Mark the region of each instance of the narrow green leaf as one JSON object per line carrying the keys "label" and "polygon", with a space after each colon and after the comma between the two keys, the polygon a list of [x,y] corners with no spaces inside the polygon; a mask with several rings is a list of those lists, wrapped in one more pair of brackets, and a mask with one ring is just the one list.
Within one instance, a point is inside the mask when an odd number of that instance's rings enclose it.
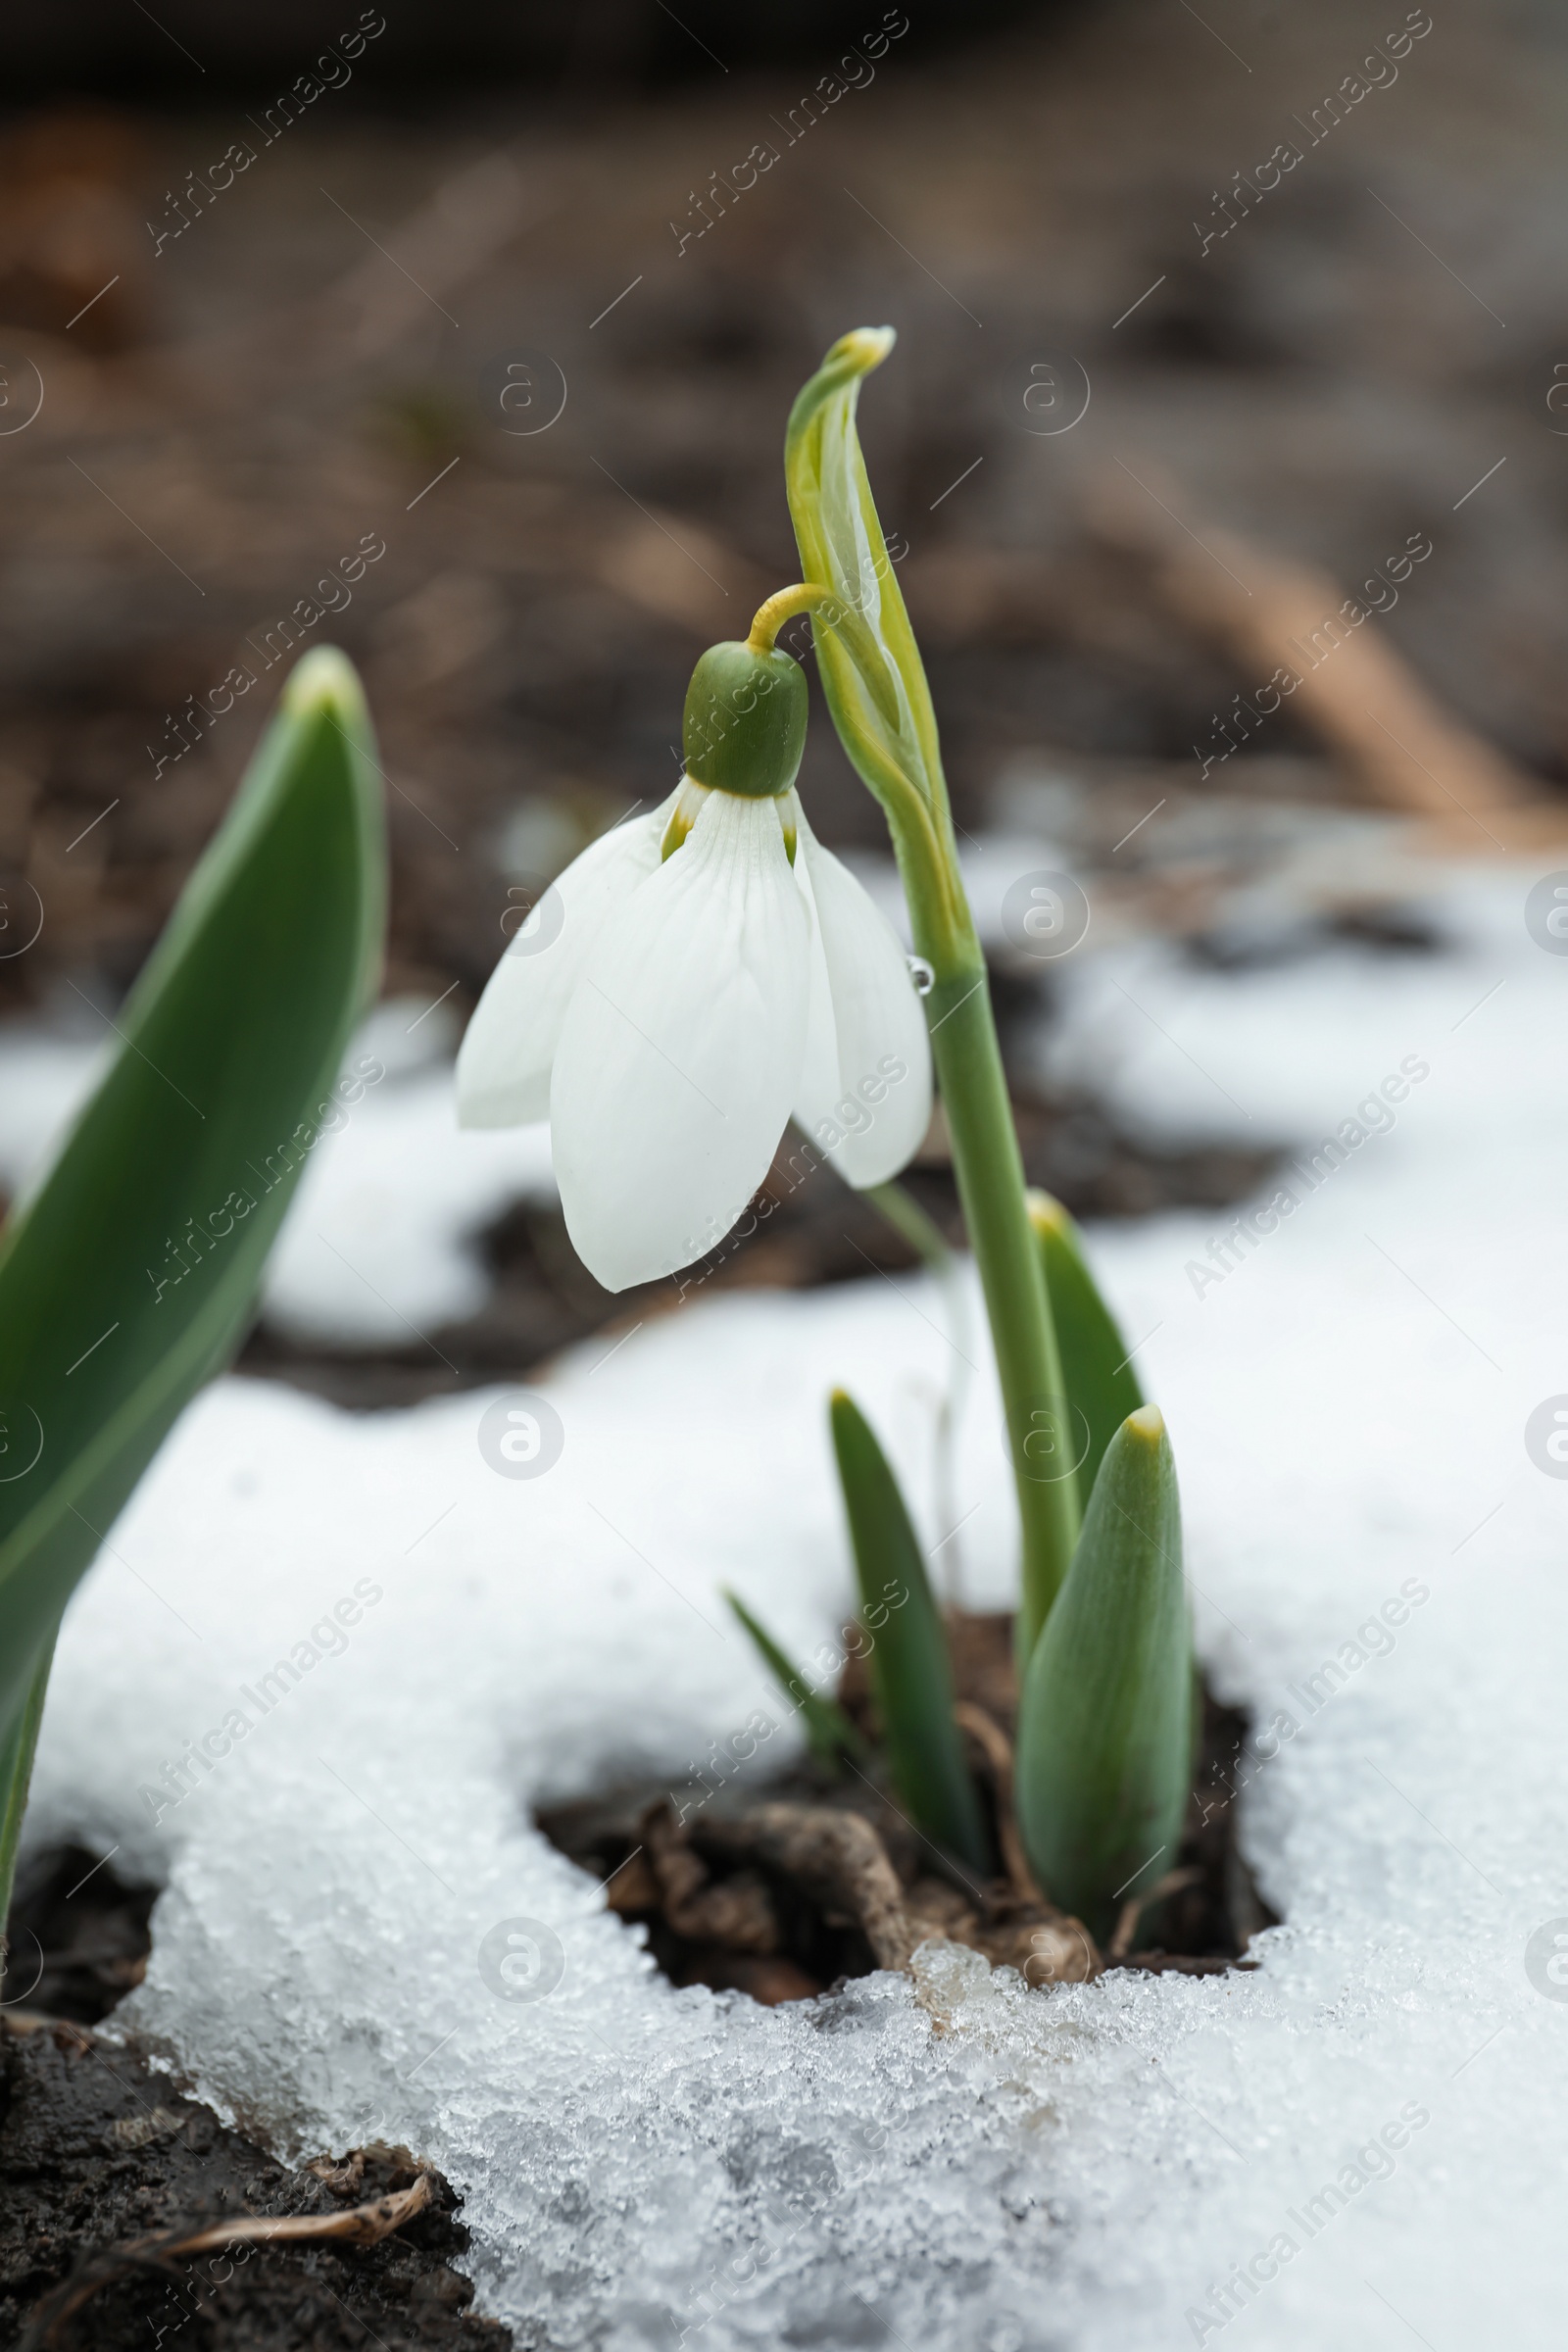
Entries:
{"label": "narrow green leaf", "polygon": [[1087,1450],[1076,1472],[1081,1511],[1086,1513],[1102,1460],[1117,1429],[1144,1401],[1124,1339],[1100,1294],[1083,1253],[1080,1230],[1061,1203],[1040,1190],[1029,1194],[1030,1221],[1039,1243],[1060,1356],[1065,1393],[1073,1427],[1073,1449],[1087,1441]]}
{"label": "narrow green leaf", "polygon": [[917,1541],[898,1484],[872,1430],[847,1394],[838,1390],[830,1401],[831,1428],[859,1586],[862,1621],[869,1637],[869,1669],[895,1788],[914,1825],[931,1840],[982,1875],[991,1869],[989,1846],[975,1787],[965,1763],[961,1739],[953,1717],[954,1690],[945,1630],[929,1585]]}
{"label": "narrow green leaf", "polygon": [[0,1749],[0,1958],[6,1954],[4,1932],[9,1915],[21,1836],[46,1690],[53,1658],[54,1637],[50,1637],[30,1676],[23,1710]]}
{"label": "narrow green leaf", "polygon": [[863,1762],[868,1756],[867,1744],[844,1709],[837,1702],[813,1690],[752,1613],[733,1592],[726,1589],[724,1597],[781,1690],[800,1712],[812,1757],[824,1769],[836,1773],[842,1753]]}
{"label": "narrow green leaf", "polygon": [[1048,1893],[1102,1939],[1110,1933],[1120,1902],[1152,1886],[1175,1864],[1190,1787],[1193,1673],[1190,1623],[1183,1577],[1179,1502],[1173,1457],[1159,1410],[1146,1405],[1125,1420],[1105,1453],[1071,1567],[1028,1664],[1020,1707],[1015,1788],[1018,1821],[1029,1858]]}
{"label": "narrow green leaf", "polygon": [[105,1534],[187,1399],[231,1357],[252,1318],[264,1262],[311,1148],[355,1097],[333,1094],[344,1047],[377,976],[384,915],[385,856],[378,775],[362,690],[344,657],[320,648],[297,665],[226,819],[191,878],[114,1030],[119,1048],[41,1183],[0,1235],[0,1424],[12,1471],[0,1480],[0,1742],[15,1734],[38,1654]]}

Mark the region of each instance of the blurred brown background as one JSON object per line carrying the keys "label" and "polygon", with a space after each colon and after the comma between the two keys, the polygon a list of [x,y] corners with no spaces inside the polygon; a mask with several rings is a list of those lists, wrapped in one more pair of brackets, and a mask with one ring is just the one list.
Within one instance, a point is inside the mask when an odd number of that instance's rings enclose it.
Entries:
{"label": "blurred brown background", "polygon": [[[846,325],[891,319],[901,344],[861,403],[870,466],[931,665],[960,822],[981,833],[1018,765],[1064,779],[1053,830],[1084,845],[1166,802],[1116,868],[1177,878],[1201,933],[1218,851],[1179,832],[1195,799],[1311,805],[1425,798],[1470,848],[1515,847],[1497,808],[1558,794],[1568,737],[1560,381],[1566,27],[1552,9],[1477,0],[1413,42],[1380,87],[1315,115],[1407,11],[1229,0],[1200,16],[1177,0],[991,10],[889,11],[821,6],[773,24],[630,0],[586,11],[364,11],[98,7],[40,13],[2,36],[17,107],[0,149],[0,866],[48,909],[37,948],[0,966],[7,1003],[47,1001],[69,975],[104,1002],[127,983],[239,771],[282,669],[280,623],[344,644],[366,670],[383,738],[397,865],[392,985],[469,1001],[500,949],[509,888],[546,878],[598,827],[669,788],[690,663],[794,571],[779,449],[791,395]],[[1204,775],[1226,709],[1265,682],[1268,615],[1347,593],[1416,533],[1434,552],[1326,675],[1396,655],[1455,727],[1457,770],[1365,752],[1359,668],[1338,715],[1297,695]],[[802,781],[825,836],[872,844],[878,816],[818,724]],[[853,54],[858,78],[808,127],[802,101]],[[1303,159],[1266,192],[1257,168],[1292,138]],[[760,141],[779,159],[743,193],[736,169]],[[258,682],[217,713],[236,663]],[[341,560],[385,544],[352,580]]]}

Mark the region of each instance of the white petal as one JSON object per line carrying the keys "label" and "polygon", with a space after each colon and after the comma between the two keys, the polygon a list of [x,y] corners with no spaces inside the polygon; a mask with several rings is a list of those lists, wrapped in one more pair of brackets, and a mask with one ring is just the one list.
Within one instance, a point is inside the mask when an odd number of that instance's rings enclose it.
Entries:
{"label": "white petal", "polygon": [[788,863],[775,805],[715,792],[683,844],[602,933],[569,1004],[550,1090],[553,1151],[567,1230],[586,1266],[612,1292],[672,1272],[706,1253],[734,1224],[765,1175],[790,1114],[804,1051],[808,984],[809,915]]}
{"label": "white petal", "polygon": [[458,1123],[466,1128],[498,1128],[542,1120],[548,1115],[551,1068],[566,1008],[592,945],[615,910],[659,869],[662,839],[675,795],[659,808],[613,829],[589,846],[550,886],[496,966],[466,1030],[457,1061]]}
{"label": "white petal", "polygon": [[815,911],[808,1044],[793,1114],[813,1144],[852,1186],[861,1189],[886,1181],[906,1165],[925,1136],[931,1115],[931,1058],[926,1021],[902,944],[886,919],[844,864],[817,842],[802,815],[797,867]]}

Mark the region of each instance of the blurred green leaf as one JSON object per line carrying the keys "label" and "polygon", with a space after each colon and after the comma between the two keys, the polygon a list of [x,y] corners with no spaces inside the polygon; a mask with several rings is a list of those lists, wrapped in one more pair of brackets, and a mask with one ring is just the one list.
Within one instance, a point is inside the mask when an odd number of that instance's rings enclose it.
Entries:
{"label": "blurred green leaf", "polygon": [[1150,1887],[1175,1864],[1191,1782],[1193,1679],[1190,1622],[1183,1576],[1179,1499],[1172,1452],[1158,1408],[1144,1406],[1122,1423],[1104,1456],[1071,1567],[1028,1663],[1019,1715],[1014,1800],[1030,1862],[1053,1900],[1074,1913],[1103,1941],[1122,1900]]}
{"label": "blurred green leaf", "polygon": [[877,1208],[889,1225],[915,1250],[922,1263],[931,1271],[945,1278],[956,1268],[956,1257],[936,1222],[902,1183],[896,1179],[861,1188],[861,1197]]}
{"label": "blurred green leaf", "polygon": [[912,1526],[896,1479],[871,1429],[850,1397],[839,1390],[830,1402],[832,1433],[859,1586],[861,1619],[869,1638],[869,1670],[894,1786],[913,1824],[930,1839],[980,1874],[988,1874],[993,1864],[980,1806],[953,1714],[954,1690],[947,1641]]}
{"label": "blurred green leaf", "polygon": [[820,1767],[837,1773],[841,1753],[864,1762],[869,1754],[867,1744],[844,1709],[810,1689],[800,1672],[736,1594],[726,1589],[724,1596],[737,1619],[757,1648],[766,1668],[801,1714],[810,1752]]}
{"label": "blurred green leaf", "polygon": [[1045,1192],[1030,1191],[1030,1220],[1039,1243],[1060,1357],[1065,1395],[1072,1420],[1074,1452],[1087,1432],[1088,1449],[1076,1473],[1081,1510],[1086,1513],[1102,1458],[1118,1427],[1145,1401],[1123,1338],[1102,1298],[1084,1256],[1079,1229],[1062,1204]]}
{"label": "blurred green leaf", "polygon": [[384,918],[385,858],[378,774],[362,691],[345,658],[321,648],[298,664],[222,827],[196,868],[118,1021],[109,1065],[47,1172],[0,1237],[0,1743],[15,1740],[34,1675],[73,1590],[183,1405],[237,1348],[254,1312],[264,1262],[324,1117],[344,1115],[332,1093],[351,1029],[376,984]]}
{"label": "blurred green leaf", "polygon": [[22,1710],[0,1748],[0,1951],[9,1909],[35,1749],[54,1650],[52,1636],[31,1672]]}

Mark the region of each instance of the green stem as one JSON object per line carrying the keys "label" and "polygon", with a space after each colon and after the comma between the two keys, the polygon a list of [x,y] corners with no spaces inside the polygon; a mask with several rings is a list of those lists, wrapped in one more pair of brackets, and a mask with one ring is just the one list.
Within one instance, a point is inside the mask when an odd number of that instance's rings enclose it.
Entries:
{"label": "green stem", "polygon": [[10,1908],[21,1834],[56,1638],[52,1633],[36,1666],[17,1726],[0,1748],[0,1951],[5,1949],[4,1934]]}
{"label": "green stem", "polygon": [[977,949],[950,969],[939,967],[926,1003],[934,1061],[952,1143],[958,1192],[987,1307],[1006,1421],[1022,1529],[1021,1595],[1015,1637],[1018,1658],[1027,1663],[1070,1562],[1080,1527],[1070,1430],[1056,1338],[1027,1206],[1026,1186],[982,956]]}
{"label": "green stem", "polygon": [[949,1123],[959,1195],[991,1322],[1022,1520],[1023,1557],[1016,1645],[1026,1662],[1070,1563],[1079,1527],[1070,1422],[1049,1297],[1028,1215],[1024,1177],[993,1017],[985,966],[959,870],[929,686],[866,477],[854,420],[859,380],[888,355],[894,331],[865,327],[839,339],[793,406],[786,440],[786,481],[806,581],[830,587],[838,602],[813,608],[812,628],[822,688],[844,749],[886,814],[910,914],[914,946],[936,975],[926,1005],[937,1074]]}

